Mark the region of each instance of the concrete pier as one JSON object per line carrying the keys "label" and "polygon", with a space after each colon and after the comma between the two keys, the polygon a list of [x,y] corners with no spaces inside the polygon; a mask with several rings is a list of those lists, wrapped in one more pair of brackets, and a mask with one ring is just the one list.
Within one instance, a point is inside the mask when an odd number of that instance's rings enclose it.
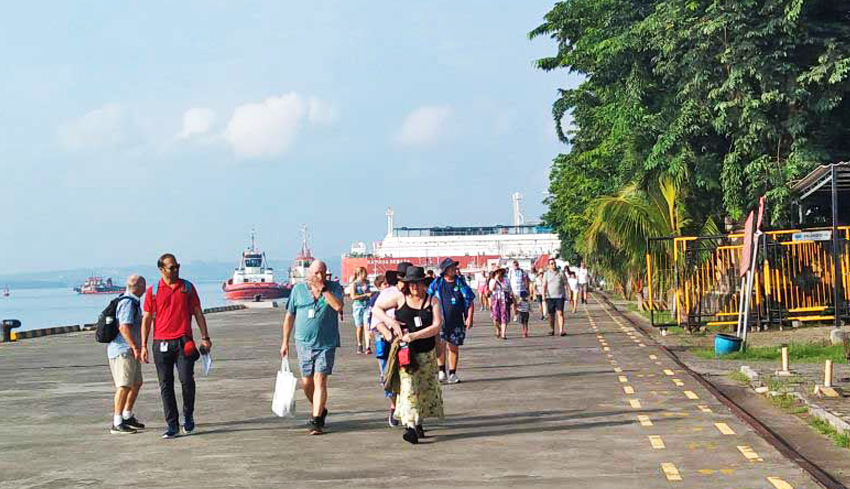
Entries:
{"label": "concrete pier", "polygon": [[145,384],[135,411],[149,429],[137,435],[110,435],[112,386],[103,345],[96,343],[91,332],[79,332],[0,345],[0,488],[131,487],[512,487],[661,488],[676,484],[686,487],[791,487],[818,487],[803,471],[766,443],[645,338],[597,302],[567,315],[568,337],[546,336],[547,328],[538,319],[532,322],[532,338],[520,339],[518,324],[510,324],[508,341],[495,339],[489,318],[480,312],[461,357],[460,384],[443,386],[447,419],[438,423],[425,423],[431,437],[416,447],[402,442],[400,430],[386,426],[387,404],[379,388],[375,358],[355,354],[349,313],[341,330],[344,338],[330,386],[328,433],[322,437],[306,435],[308,403],[298,394],[298,419],[281,421],[270,412],[280,341],[281,309],[244,310],[209,316],[215,369],[207,379],[198,369],[197,433],[171,440],[160,440],[164,425],[153,364],[144,366]]}

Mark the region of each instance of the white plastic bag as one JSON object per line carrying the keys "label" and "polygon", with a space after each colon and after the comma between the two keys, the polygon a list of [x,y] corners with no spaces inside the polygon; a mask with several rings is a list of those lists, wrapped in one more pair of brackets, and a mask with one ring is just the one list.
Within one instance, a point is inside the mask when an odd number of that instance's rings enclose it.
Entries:
{"label": "white plastic bag", "polygon": [[287,357],[284,357],[281,364],[281,369],[277,373],[276,383],[275,388],[272,405],[272,410],[278,417],[294,417],[295,413],[295,393],[297,386],[297,379],[290,370]]}

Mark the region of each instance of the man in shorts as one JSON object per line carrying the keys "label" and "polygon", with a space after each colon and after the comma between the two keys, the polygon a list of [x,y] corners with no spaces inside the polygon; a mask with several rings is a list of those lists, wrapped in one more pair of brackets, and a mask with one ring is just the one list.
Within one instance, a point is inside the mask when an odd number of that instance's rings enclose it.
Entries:
{"label": "man in shorts", "polygon": [[[438,381],[453,384],[461,382],[456,373],[459,359],[459,347],[463,345],[467,330],[473,327],[474,301],[475,297],[474,293],[458,270],[459,262],[446,258],[440,264],[440,276],[428,287],[428,294],[440,300],[442,317],[442,326],[437,347],[437,356],[439,368]],[[446,363],[448,363],[448,375],[446,371]]]}
{"label": "man in shorts", "polygon": [[555,320],[558,323],[560,336],[566,336],[564,321],[564,307],[566,298],[567,280],[562,271],[558,269],[556,260],[552,258],[548,262],[548,267],[544,275],[544,285],[542,289],[544,301],[546,304],[549,321],[550,331],[549,335],[554,337]]}
{"label": "man in shorts", "polygon": [[334,365],[336,349],[340,346],[339,325],[339,314],[343,307],[344,288],[337,282],[326,279],[327,268],[324,262],[317,260],[310,265],[307,274],[306,281],[298,284],[293,288],[287,304],[287,311],[282,324],[283,338],[280,352],[281,358],[287,358],[289,351],[289,346],[293,325],[295,329],[295,340],[303,390],[307,399],[312,405],[309,433],[313,435],[323,435],[328,411],[326,407],[327,400],[328,378],[332,373]]}
{"label": "man in shorts", "polygon": [[116,390],[113,402],[113,419],[110,434],[132,434],[145,427],[133,415],[133,407],[143,382],[140,359],[141,331],[142,316],[140,300],[145,291],[146,281],[142,276],[132,275],[127,280],[125,293],[120,297],[116,313],[116,319],[119,325],[119,333],[113,341],[108,344],[107,353],[109,364]]}

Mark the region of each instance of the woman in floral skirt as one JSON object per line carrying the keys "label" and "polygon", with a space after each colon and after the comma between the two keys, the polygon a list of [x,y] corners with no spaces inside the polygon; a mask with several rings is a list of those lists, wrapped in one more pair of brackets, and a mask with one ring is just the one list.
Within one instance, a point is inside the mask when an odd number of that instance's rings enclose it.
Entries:
{"label": "woman in floral skirt", "polygon": [[[412,363],[408,367],[400,367],[400,392],[396,401],[395,416],[405,428],[403,439],[410,443],[415,444],[426,435],[422,426],[423,419],[444,417],[443,403],[440,385],[437,379],[438,368],[435,353],[435,336],[439,333],[441,326],[441,318],[439,301],[428,295],[425,283],[426,276],[423,267],[408,267],[405,276],[401,278],[403,295],[384,298],[376,304],[373,312],[379,320],[393,329],[410,350]],[[385,311],[395,309],[395,318],[390,318]]]}

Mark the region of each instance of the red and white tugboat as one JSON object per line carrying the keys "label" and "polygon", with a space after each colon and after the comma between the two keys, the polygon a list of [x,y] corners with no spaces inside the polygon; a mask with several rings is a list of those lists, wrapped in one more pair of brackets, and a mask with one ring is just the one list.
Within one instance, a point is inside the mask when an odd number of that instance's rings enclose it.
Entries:
{"label": "red and white tugboat", "polygon": [[299,283],[306,281],[307,272],[310,266],[315,259],[309,246],[309,234],[308,227],[306,224],[301,227],[302,241],[301,250],[297,255],[290,268],[289,279],[289,287],[290,289]]}
{"label": "red and white tugboat", "polygon": [[255,247],[255,235],[252,229],[251,236],[251,246],[243,252],[239,267],[235,269],[233,277],[224,282],[222,288],[228,300],[262,300],[283,298],[289,295],[290,290],[275,281],[273,268],[267,266],[266,254]]}
{"label": "red and white tugboat", "polygon": [[92,276],[87,278],[82,285],[73,289],[75,291],[79,294],[89,295],[110,294],[119,294],[125,291],[125,287],[113,284],[112,278],[105,278],[98,276]]}

